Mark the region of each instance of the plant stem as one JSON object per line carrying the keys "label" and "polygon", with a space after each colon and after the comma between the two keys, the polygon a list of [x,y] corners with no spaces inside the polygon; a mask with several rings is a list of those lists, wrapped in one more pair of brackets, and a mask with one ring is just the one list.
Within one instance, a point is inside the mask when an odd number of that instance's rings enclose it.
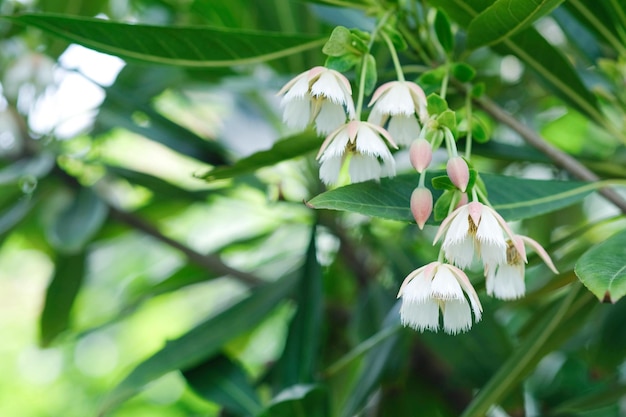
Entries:
{"label": "plant stem", "polygon": [[472,106],[471,95],[469,91],[466,94],[466,103],[467,131],[465,153],[465,158],[468,162],[470,160],[472,148]]}
{"label": "plant stem", "polygon": [[397,75],[398,81],[404,82],[405,78],[399,60],[397,53],[392,41],[386,33],[382,32],[381,36],[387,44],[394,66]]}
{"label": "plant stem", "polygon": [[[495,119],[500,122],[508,126],[515,131],[528,143],[546,155],[557,165],[568,171],[577,178],[586,181],[598,181],[599,177],[570,155],[553,146],[537,133],[525,125],[520,122],[488,98],[483,97],[474,100],[478,105]],[[626,201],[619,194],[612,190],[608,189],[601,189],[599,192],[621,210],[626,215]]]}
{"label": "plant stem", "polygon": [[143,219],[131,213],[119,209],[108,204],[109,211],[113,217],[125,224],[144,233],[169,246],[178,250],[186,256],[193,263],[210,271],[218,274],[230,276],[250,286],[255,286],[264,283],[264,280],[251,274],[233,268],[223,263],[219,256],[214,254],[204,255],[163,234],[154,226]]}

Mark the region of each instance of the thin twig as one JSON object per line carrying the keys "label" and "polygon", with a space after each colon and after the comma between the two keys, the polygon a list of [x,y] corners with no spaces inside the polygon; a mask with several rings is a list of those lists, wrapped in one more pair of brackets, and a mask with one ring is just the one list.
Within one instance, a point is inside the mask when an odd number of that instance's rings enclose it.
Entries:
{"label": "thin twig", "polygon": [[111,216],[133,228],[139,230],[165,244],[180,251],[193,263],[207,270],[217,274],[230,276],[248,285],[255,286],[263,283],[265,281],[252,274],[235,269],[223,263],[219,256],[214,254],[204,255],[175,240],[168,237],[163,234],[154,226],[143,219],[131,213],[119,209],[109,205],[109,208]]}
{"label": "thin twig", "polygon": [[[577,178],[586,181],[596,181],[600,179],[598,176],[581,163],[571,156],[552,145],[536,132],[520,122],[488,98],[483,97],[475,100],[478,105],[495,119],[500,122],[508,126],[519,134],[526,142],[540,151],[550,158],[554,163],[567,171]],[[626,215],[626,201],[618,193],[608,188],[598,190],[606,199],[610,201],[622,211]]]}

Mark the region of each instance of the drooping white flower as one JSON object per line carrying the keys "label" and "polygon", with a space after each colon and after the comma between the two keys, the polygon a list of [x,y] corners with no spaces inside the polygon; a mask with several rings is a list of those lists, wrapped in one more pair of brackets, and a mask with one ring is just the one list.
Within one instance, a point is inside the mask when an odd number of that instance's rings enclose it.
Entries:
{"label": "drooping white flower", "polygon": [[558,274],[557,270],[548,254],[540,244],[527,236],[516,235],[507,241],[506,263],[490,265],[485,265],[486,286],[487,294],[503,300],[517,299],[525,295],[525,271],[526,257],[524,243],[529,244],[554,273]]}
{"label": "drooping white flower", "polygon": [[310,123],[315,122],[316,130],[321,134],[328,134],[346,122],[346,111],[349,118],[353,118],[355,113],[350,83],[347,78],[337,71],[319,66],[317,66],[300,74],[288,82],[277,94],[283,96],[281,104],[284,110],[283,119],[287,125],[294,128],[303,129]]}
{"label": "drooping white flower", "polygon": [[426,109],[426,98],[422,89],[416,84],[412,82],[400,81],[392,81],[382,85],[375,91],[368,106],[374,106],[369,116],[368,121],[381,126],[387,125],[387,129],[391,135],[398,144],[409,146],[413,140],[418,138],[420,131],[420,126],[417,119],[424,120],[428,117]]}
{"label": "drooping white flower", "polygon": [[[502,264],[506,262],[506,252],[507,246],[505,235],[512,238],[513,234],[504,219],[493,209],[478,202],[472,202],[458,208],[444,219],[434,239],[434,244],[445,234],[442,247],[447,259],[461,268],[465,268],[471,265],[475,254],[482,259],[484,265],[491,265]],[[519,249],[518,244],[514,242],[515,247]],[[519,253],[524,253],[522,248]]]}
{"label": "drooping white flower", "polygon": [[397,147],[387,132],[382,128],[367,122],[351,120],[328,135],[321,147],[317,157],[321,164],[320,169],[320,179],[326,184],[335,184],[338,179],[344,160],[349,157],[349,173],[352,182],[360,182],[395,175],[395,161],[384,140],[388,141],[392,146]]}
{"label": "drooping white flower", "polygon": [[433,262],[415,270],[406,277],[399,291],[398,297],[402,299],[400,314],[402,324],[421,331],[428,330],[437,331],[439,327],[439,312],[441,311],[443,318],[443,328],[446,333],[454,334],[469,330],[472,325],[472,310],[476,323],[481,319],[482,309],[479,298],[465,273],[461,270],[451,265],[439,262]]}

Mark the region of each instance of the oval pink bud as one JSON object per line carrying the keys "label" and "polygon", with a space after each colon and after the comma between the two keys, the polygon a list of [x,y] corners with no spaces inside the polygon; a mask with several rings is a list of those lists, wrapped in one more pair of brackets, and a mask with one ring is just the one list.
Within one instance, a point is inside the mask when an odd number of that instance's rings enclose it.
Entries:
{"label": "oval pink bud", "polygon": [[409,152],[409,156],[411,163],[418,173],[422,173],[429,166],[432,159],[432,149],[430,144],[427,140],[423,139],[418,139],[413,141],[410,147]]}
{"label": "oval pink bud", "polygon": [[417,224],[421,231],[432,212],[433,206],[433,198],[429,189],[421,187],[417,187],[413,192],[411,196],[410,203],[411,210]]}
{"label": "oval pink bud", "polygon": [[469,180],[469,169],[467,164],[463,158],[458,156],[449,159],[446,167],[447,173],[449,177],[453,184],[463,192],[466,191]]}

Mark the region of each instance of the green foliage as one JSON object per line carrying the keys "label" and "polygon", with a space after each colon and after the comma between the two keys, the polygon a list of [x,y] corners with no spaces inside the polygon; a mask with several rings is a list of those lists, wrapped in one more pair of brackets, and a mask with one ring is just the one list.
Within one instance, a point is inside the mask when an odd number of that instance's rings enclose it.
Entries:
{"label": "green foliage", "polygon": [[[279,417],[284,416],[342,417],[423,415],[480,417],[496,406],[501,414],[518,415],[522,409],[548,416],[620,417],[626,390],[618,371],[626,359],[625,199],[613,189],[625,185],[626,55],[626,6],[619,1],[568,0],[311,0],[75,1],[2,2],[0,33],[0,325],[8,367],[0,363],[0,415],[126,416],[177,417],[182,415]],[[526,245],[527,264],[511,246],[506,261],[524,278],[526,297],[496,301],[489,281],[496,272],[477,262],[464,269],[482,305],[482,318],[461,334],[403,329],[397,292],[407,274],[432,261],[451,262],[433,239],[441,222],[463,199],[484,201],[505,218],[515,234],[529,235],[545,248],[560,272],[552,274],[531,242]],[[325,139],[312,126],[324,111],[325,95],[299,91],[295,101],[282,106],[276,94],[290,78],[322,64],[347,76],[357,108],[354,117],[372,122],[379,115],[366,105],[377,87],[392,80],[414,81],[424,90],[426,112],[414,95],[419,130],[407,142],[423,137],[433,149],[433,159],[423,177],[410,167],[407,147],[392,150],[397,176],[347,184],[354,167],[343,164],[337,186],[327,186],[319,180],[319,149]],[[418,185],[432,192],[433,208],[424,231],[417,231],[409,199]],[[446,154],[463,156],[470,169],[466,196],[444,172]],[[333,149],[338,165],[379,150],[352,137],[351,142]],[[380,125],[391,132],[400,125],[394,112],[381,117]],[[280,111],[301,109],[297,133]],[[79,45],[125,60],[114,62],[75,46]]]}
{"label": "green foliage", "polygon": [[576,265],[576,274],[586,287],[597,297],[602,300],[614,303],[626,294],[626,232],[621,232],[593,247],[582,256]]}

